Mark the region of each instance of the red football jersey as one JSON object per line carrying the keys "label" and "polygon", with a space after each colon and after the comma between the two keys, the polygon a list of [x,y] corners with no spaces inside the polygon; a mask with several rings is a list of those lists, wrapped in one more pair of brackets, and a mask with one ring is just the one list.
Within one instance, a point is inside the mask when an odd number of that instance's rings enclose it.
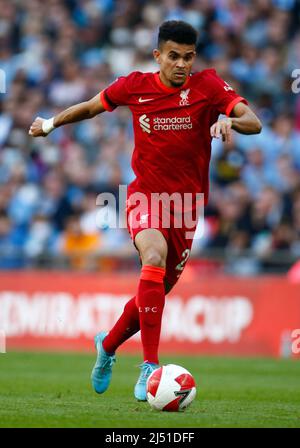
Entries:
{"label": "red football jersey", "polygon": [[128,106],[132,112],[135,141],[135,147],[132,158],[132,167],[136,176],[135,180],[129,187],[128,191],[139,191],[147,193],[204,193],[207,203],[209,180],[209,165],[211,153],[211,144],[210,127],[217,119],[220,113],[229,116],[234,106],[241,101],[247,104],[246,100],[235,93],[233,89],[217,75],[214,69],[208,69],[190,75],[184,85],[179,87],[169,88],[162,83],[159,77],[159,73],[149,73],[133,72],[125,77],[121,77],[100,93],[102,103],[106,110],[111,111],[118,106]]}

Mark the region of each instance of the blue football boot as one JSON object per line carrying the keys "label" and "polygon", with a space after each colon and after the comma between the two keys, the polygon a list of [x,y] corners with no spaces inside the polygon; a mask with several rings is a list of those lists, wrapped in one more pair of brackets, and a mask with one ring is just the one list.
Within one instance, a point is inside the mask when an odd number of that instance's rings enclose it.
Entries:
{"label": "blue football boot", "polygon": [[135,398],[139,401],[147,401],[146,385],[147,381],[147,380],[152,372],[160,367],[158,364],[151,363],[147,362],[145,362],[140,365],[141,371],[140,375],[137,382],[135,386],[134,392]]}
{"label": "blue football boot", "polygon": [[110,354],[106,353],[102,345],[103,341],[107,334],[107,332],[100,332],[94,337],[95,347],[97,351],[97,359],[94,367],[92,371],[91,378],[93,387],[96,393],[101,394],[105,392],[108,388],[111,380],[112,372],[112,365],[116,362],[116,358],[114,354]]}

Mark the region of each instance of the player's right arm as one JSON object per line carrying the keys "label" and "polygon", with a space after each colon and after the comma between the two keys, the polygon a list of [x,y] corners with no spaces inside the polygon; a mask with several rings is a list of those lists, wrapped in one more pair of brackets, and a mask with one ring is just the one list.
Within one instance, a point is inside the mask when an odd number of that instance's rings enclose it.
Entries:
{"label": "player's right arm", "polygon": [[36,137],[46,137],[53,129],[66,124],[73,123],[87,119],[92,118],[106,110],[101,100],[101,96],[102,95],[98,94],[89,100],[72,106],[61,112],[54,117],[48,119],[44,119],[40,117],[36,117],[31,126],[29,130],[29,135]]}

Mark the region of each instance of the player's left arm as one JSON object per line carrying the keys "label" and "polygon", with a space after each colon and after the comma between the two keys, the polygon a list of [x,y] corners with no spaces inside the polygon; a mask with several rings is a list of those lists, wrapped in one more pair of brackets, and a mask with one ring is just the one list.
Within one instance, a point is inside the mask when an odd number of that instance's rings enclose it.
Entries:
{"label": "player's left arm", "polygon": [[242,134],[256,134],[260,133],[262,129],[262,125],[260,121],[256,115],[245,103],[239,102],[233,108],[231,113],[231,117],[223,118],[219,120],[211,126],[210,131],[211,137],[218,138],[222,137],[223,141],[229,142],[231,138],[231,131],[234,130]]}

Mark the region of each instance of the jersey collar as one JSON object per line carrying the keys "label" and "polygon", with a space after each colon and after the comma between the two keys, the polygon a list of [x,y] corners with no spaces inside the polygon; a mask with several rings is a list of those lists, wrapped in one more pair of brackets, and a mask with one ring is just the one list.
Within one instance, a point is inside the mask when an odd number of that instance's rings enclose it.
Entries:
{"label": "jersey collar", "polygon": [[187,78],[185,82],[182,86],[176,87],[169,87],[164,84],[163,83],[160,79],[159,74],[159,72],[155,72],[154,75],[155,80],[159,87],[165,91],[170,93],[179,91],[180,90],[181,90],[187,86],[190,80],[190,74]]}

